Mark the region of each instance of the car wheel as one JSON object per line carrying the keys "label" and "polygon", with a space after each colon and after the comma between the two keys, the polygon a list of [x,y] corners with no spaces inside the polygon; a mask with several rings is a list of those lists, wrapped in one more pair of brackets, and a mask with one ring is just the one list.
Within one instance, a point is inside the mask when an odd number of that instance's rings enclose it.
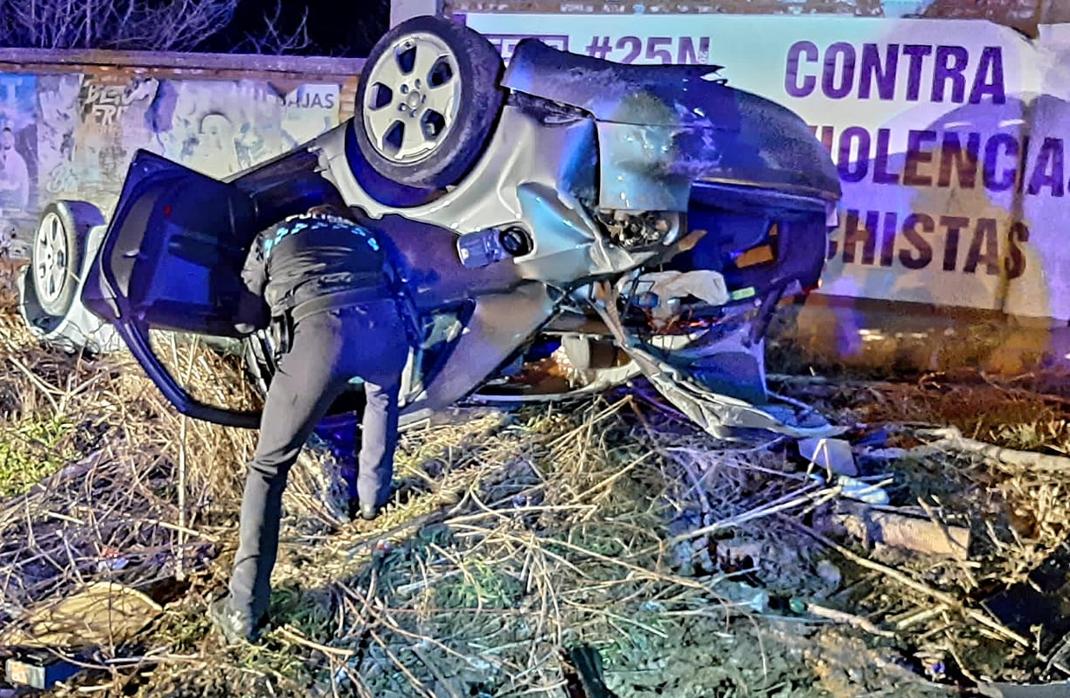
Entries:
{"label": "car wheel", "polygon": [[479,157],[497,119],[503,101],[499,81],[503,63],[495,48],[475,31],[440,17],[422,16],[405,21],[386,34],[373,49],[365,64],[357,95],[355,134],[362,155],[377,173],[397,183],[413,187],[440,188],[455,184],[469,171]]}
{"label": "car wheel", "polygon": [[51,203],[44,209],[33,237],[30,260],[31,276],[38,302],[42,310],[49,315],[61,317],[67,314],[72,305],[77,290],[84,249],[85,235],[96,221],[85,220],[80,223],[80,202],[59,201]]}

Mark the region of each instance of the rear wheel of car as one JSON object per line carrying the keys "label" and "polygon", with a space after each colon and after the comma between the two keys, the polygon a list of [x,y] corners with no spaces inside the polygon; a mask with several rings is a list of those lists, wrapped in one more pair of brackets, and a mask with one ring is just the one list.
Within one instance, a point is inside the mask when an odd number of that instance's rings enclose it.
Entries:
{"label": "rear wheel of car", "polygon": [[501,108],[502,92],[498,82],[504,64],[494,47],[476,31],[442,18],[424,16],[411,19],[390,30],[376,45],[367,60],[357,94],[355,133],[361,154],[378,174],[404,186],[441,189],[457,182],[475,165],[492,131]]}
{"label": "rear wheel of car", "polygon": [[79,281],[79,276],[84,253],[84,240],[89,228],[98,221],[83,211],[81,207],[95,208],[81,202],[59,201],[51,203],[44,209],[34,234],[31,250],[31,276],[38,302],[42,310],[49,315],[61,317],[67,313],[73,303]]}

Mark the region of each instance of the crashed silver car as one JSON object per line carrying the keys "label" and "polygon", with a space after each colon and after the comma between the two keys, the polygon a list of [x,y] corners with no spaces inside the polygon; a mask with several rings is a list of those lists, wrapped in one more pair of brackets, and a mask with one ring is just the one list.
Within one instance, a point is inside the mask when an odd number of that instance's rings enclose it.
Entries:
{"label": "crashed silver car", "polygon": [[[711,432],[742,428],[809,436],[829,433],[821,417],[771,400],[764,384],[763,337],[780,301],[818,285],[840,189],[834,164],[800,118],[782,106],[727,85],[714,66],[630,66],[563,52],[531,39],[519,43],[507,69],[489,42],[463,25],[421,16],[395,27],[378,43],[364,66],[356,117],[289,153],[220,182],[145,151],[136,154],[110,221],[88,203],[55,203],[44,214],[23,288],[23,315],[42,334],[105,347],[116,333],[180,413],[228,425],[256,427],[259,415],[203,402],[188,393],[149,338],[153,328],[216,337],[219,346],[240,347],[261,390],[274,374],[274,350],[265,331],[243,339],[236,331],[241,264],[256,234],[285,217],[326,201],[346,205],[389,239],[420,317],[422,341],[410,354],[402,395],[404,425],[458,401],[549,401],[608,388],[642,376],[686,415]],[[92,324],[85,310],[108,323],[103,335]]]}

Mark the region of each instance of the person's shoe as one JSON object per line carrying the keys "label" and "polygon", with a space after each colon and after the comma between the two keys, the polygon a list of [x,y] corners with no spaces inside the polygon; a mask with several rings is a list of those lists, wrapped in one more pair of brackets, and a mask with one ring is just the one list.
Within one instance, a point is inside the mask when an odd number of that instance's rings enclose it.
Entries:
{"label": "person's shoe", "polygon": [[235,644],[242,641],[253,643],[257,641],[259,634],[259,629],[250,615],[229,607],[227,595],[209,604],[209,616],[214,626],[223,636],[227,644]]}

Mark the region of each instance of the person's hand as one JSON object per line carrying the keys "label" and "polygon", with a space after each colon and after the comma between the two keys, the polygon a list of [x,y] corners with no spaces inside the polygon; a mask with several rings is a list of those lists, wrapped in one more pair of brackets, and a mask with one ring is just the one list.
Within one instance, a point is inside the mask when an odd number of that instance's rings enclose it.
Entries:
{"label": "person's hand", "polygon": [[263,299],[251,293],[243,293],[238,300],[236,312],[231,321],[235,330],[240,336],[244,337],[254,334],[257,330],[268,327],[270,317],[270,313]]}

